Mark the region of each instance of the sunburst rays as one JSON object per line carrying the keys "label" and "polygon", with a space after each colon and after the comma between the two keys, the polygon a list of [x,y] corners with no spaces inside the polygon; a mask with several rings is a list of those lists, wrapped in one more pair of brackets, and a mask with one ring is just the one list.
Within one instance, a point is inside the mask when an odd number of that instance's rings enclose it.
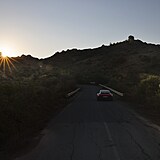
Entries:
{"label": "sunburst rays", "polygon": [[3,72],[4,74],[9,71],[11,74],[12,72],[12,70],[15,69],[16,71],[16,68],[14,64],[13,65],[13,61],[18,62],[16,60],[10,57],[5,56],[4,58],[0,53],[0,68]]}

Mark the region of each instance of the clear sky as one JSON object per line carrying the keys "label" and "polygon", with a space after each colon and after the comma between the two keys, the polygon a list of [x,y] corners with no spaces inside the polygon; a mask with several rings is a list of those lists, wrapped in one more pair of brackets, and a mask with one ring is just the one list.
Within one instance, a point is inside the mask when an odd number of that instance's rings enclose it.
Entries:
{"label": "clear sky", "polygon": [[103,44],[107,45],[110,43],[126,40],[129,35],[133,35],[137,39],[151,43],[160,44],[160,0],[0,0],[0,51],[8,52],[14,56],[24,54],[30,54],[35,57],[41,58],[48,57],[59,51],[75,48],[81,49],[86,48],[93,48],[101,46]]}

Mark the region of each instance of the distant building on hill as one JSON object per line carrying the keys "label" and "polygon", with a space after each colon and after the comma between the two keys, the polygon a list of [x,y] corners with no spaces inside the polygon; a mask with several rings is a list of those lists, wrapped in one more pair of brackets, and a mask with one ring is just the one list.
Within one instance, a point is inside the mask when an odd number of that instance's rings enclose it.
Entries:
{"label": "distant building on hill", "polygon": [[128,40],[131,44],[134,40],[134,36],[130,35],[128,38]]}

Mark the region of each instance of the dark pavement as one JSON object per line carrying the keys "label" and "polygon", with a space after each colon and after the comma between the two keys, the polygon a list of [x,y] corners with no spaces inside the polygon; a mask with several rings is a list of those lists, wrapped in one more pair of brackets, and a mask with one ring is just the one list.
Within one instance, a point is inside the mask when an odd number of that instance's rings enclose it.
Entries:
{"label": "dark pavement", "polygon": [[23,156],[15,159],[18,160],[160,160],[160,133],[156,130],[151,127],[149,127],[143,122],[138,119],[132,112],[127,109],[127,104],[122,102],[118,100],[110,101],[103,101],[97,102],[96,98],[96,94],[99,88],[95,86],[83,86],[81,90],[77,95],[72,103],[67,106],[56,118],[52,120],[46,129],[43,131],[44,135],[41,140],[39,144],[29,153]]}

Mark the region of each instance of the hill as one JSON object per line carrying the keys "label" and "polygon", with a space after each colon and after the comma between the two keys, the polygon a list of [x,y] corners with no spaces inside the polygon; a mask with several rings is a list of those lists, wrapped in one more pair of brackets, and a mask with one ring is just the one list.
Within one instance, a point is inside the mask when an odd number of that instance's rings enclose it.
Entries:
{"label": "hill", "polygon": [[[99,48],[79,50],[77,49],[73,49],[56,53],[52,56],[48,58],[44,59],[39,59],[31,57],[30,55],[26,56],[17,57],[11,60],[15,67],[11,66],[12,72],[6,70],[6,77],[9,77],[13,79],[36,79],[41,78],[47,76],[54,76],[58,74],[70,77],[74,77],[77,83],[88,83],[92,81],[99,83],[104,83],[109,85],[124,92],[129,92],[130,89],[140,84],[145,78],[152,76],[159,76],[160,72],[160,45],[150,44],[143,42],[139,40],[135,40],[133,36],[129,36],[127,41],[119,42],[115,43],[108,46],[103,45]],[[1,68],[1,75],[3,75],[3,71]]]}
{"label": "hill", "polygon": [[84,84],[92,82],[101,83],[105,84],[124,93],[124,99],[128,101],[140,104],[139,108],[133,108],[160,124],[160,117],[159,119],[160,110],[159,106],[160,102],[160,62],[160,45],[148,44],[139,40],[135,40],[133,36],[129,36],[128,40],[112,44],[108,46],[103,45],[99,48],[79,50],[75,49],[59,52],[48,58],[42,59],[35,58],[29,55],[28,56],[22,55],[21,57],[7,58],[0,57],[0,92],[1,105],[0,110],[0,129],[1,127],[0,136],[1,144],[0,149],[4,151],[4,145],[7,149],[10,149],[14,152],[13,146],[8,146],[11,144],[17,144],[17,147],[21,148],[27,139],[34,136],[38,131],[44,127],[46,122],[51,118],[56,111],[61,109],[68,102],[65,96],[67,93],[75,89],[77,84],[83,83]]}
{"label": "hill", "polygon": [[159,67],[160,69],[160,62],[159,64],[160,56],[160,45],[148,44],[139,40],[135,40],[131,41],[127,40],[125,41],[114,44],[110,44],[110,46],[102,46],[98,48],[94,49],[90,49],[80,50],[75,49],[64,51],[57,53],[51,57],[50,57],[41,61],[45,64],[49,64],[54,67],[58,67],[63,69],[69,72],[75,76],[78,81],[86,83],[92,81],[104,83],[111,83],[115,80],[119,80],[119,83],[126,82],[131,83],[138,82],[135,80],[143,74],[151,74],[158,75],[160,72]]}
{"label": "hill", "polygon": [[[114,87],[121,90],[125,92],[132,87],[140,83],[140,81],[150,75],[159,76],[160,72],[160,45],[148,44],[139,40],[135,40],[133,36],[129,36],[128,39],[122,42],[115,43],[108,46],[103,45],[99,48],[79,50],[77,49],[73,49],[56,53],[52,56],[48,58],[44,59],[40,59],[34,58],[29,55],[27,56],[23,56],[12,59],[12,63],[13,63],[15,67],[11,66],[12,72],[6,71],[6,77],[12,77],[12,79],[35,79],[50,75],[60,74],[69,76],[73,77],[79,83],[88,83],[92,81],[99,83],[104,83]],[[2,74],[2,68],[1,71]]]}
{"label": "hill", "polygon": [[42,63],[50,65],[54,67],[61,68],[64,74],[72,75],[78,83],[87,83],[91,82],[102,83],[123,92],[125,95],[124,99],[141,104],[141,109],[139,108],[143,113],[146,112],[146,114],[152,114],[153,119],[153,115],[158,118],[159,117],[154,115],[160,112],[159,106],[160,102],[160,65],[160,45],[149,44],[140,40],[135,40],[133,36],[129,36],[128,39],[122,42],[115,43],[108,46],[103,45],[99,48],[91,49],[80,50],[74,49],[61,52],[41,61]]}

